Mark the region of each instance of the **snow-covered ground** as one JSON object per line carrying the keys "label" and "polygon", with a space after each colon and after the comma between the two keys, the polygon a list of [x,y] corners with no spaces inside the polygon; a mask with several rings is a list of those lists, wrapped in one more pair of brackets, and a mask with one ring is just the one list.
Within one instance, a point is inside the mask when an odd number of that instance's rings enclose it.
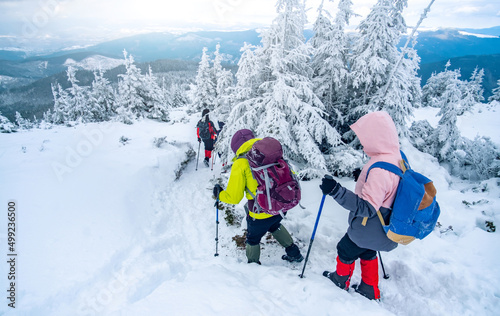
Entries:
{"label": "snow-covered ground", "polygon": [[[171,114],[176,123],[139,122],[133,125],[117,123],[90,124],[0,135],[0,200],[4,206],[0,222],[0,241],[3,246],[0,275],[3,292],[9,294],[7,236],[7,202],[16,200],[16,309],[9,308],[6,296],[1,300],[0,314],[11,315],[498,315],[500,304],[500,241],[498,232],[487,232],[486,222],[500,223],[500,179],[471,183],[452,178],[429,156],[418,152],[406,143],[402,145],[414,168],[435,180],[441,209],[440,226],[430,236],[381,255],[390,279],[380,278],[381,302],[370,301],[353,292],[340,290],[321,274],[325,270],[333,270],[337,243],[347,229],[347,211],[328,198],[325,203],[304,278],[298,278],[304,264],[289,264],[280,259],[284,249],[274,243],[263,243],[261,256],[262,266],[246,264],[244,250],[237,249],[232,237],[242,234],[243,227],[227,225],[221,210],[219,229],[219,256],[215,258],[216,211],[212,197],[213,181],[220,176],[221,166],[217,161],[213,171],[192,160],[177,181],[175,173],[190,148],[199,150],[194,131],[198,116],[190,117],[180,110]],[[304,209],[292,209],[284,222],[305,255],[317,215],[321,198],[320,179],[302,183]],[[461,120],[460,127],[465,133],[490,135],[498,140],[498,112],[486,108]],[[435,115],[433,110],[423,109],[416,112],[416,120]],[[352,178],[341,178],[340,183],[349,188],[355,187]],[[167,142],[157,148],[154,144],[154,138],[165,137]],[[360,281],[359,265],[353,277],[353,284]],[[242,203],[236,210],[243,213]]]}

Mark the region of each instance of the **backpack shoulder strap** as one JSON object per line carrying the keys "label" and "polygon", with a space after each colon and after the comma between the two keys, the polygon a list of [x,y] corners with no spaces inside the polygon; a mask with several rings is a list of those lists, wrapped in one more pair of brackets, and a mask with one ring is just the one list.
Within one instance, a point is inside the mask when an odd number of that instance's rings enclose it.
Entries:
{"label": "backpack shoulder strap", "polygon": [[374,168],[380,168],[386,170],[395,174],[401,177],[403,176],[403,172],[400,168],[393,164],[386,162],[385,162],[379,161],[381,162],[376,162],[370,166],[367,172],[365,180],[367,179],[370,171]]}
{"label": "backpack shoulder strap", "polygon": [[[386,162],[381,161],[377,162],[376,162],[370,166],[367,172],[365,180],[367,179],[370,171],[374,168],[380,168],[388,171],[395,174],[401,178],[403,177],[404,171],[405,173],[407,167],[406,166],[407,162],[406,157],[402,151],[401,153],[404,160],[400,162],[403,169],[403,170],[396,166],[396,165]],[[385,226],[385,223],[380,211],[381,210],[377,210],[377,214],[382,225],[383,226]],[[367,221],[369,217],[364,217],[362,222],[362,226],[366,226]]]}

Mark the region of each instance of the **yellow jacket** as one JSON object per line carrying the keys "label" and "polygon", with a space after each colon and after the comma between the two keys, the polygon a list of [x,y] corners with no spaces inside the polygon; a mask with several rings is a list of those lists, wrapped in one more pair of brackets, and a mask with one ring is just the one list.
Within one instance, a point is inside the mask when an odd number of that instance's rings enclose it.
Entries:
{"label": "yellow jacket", "polygon": [[[242,157],[245,154],[251,149],[252,145],[260,139],[251,139],[240,146],[236,153],[235,159],[234,157],[229,180],[227,185],[226,190],[220,192],[219,196],[219,200],[225,203],[232,204],[239,204],[246,193],[247,200],[253,200],[253,198],[246,190],[247,187],[255,197],[258,184],[253,176],[247,159]],[[249,215],[256,219],[264,219],[274,216],[266,213],[255,213],[250,210]]]}

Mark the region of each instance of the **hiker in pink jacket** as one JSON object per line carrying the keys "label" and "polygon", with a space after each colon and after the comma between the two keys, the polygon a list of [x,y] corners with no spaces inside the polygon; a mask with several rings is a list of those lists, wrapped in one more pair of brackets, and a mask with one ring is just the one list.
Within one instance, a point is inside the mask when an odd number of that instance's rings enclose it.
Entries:
{"label": "hiker in pink jacket", "polygon": [[377,214],[379,209],[385,221],[389,221],[391,207],[395,198],[397,188],[400,178],[396,175],[386,170],[379,168],[375,168],[370,171],[370,177],[366,179],[366,172],[372,164],[379,161],[383,161],[398,165],[402,158],[400,153],[398,135],[394,122],[387,112],[373,112],[362,117],[350,127],[355,132],[363,147],[364,151],[370,159],[364,166],[358,178],[354,193],[346,189],[331,178],[323,178],[320,187],[324,194],[330,195],[342,206],[350,211],[347,232],[337,245],[337,266],[335,272],[324,271],[324,275],[340,288],[348,290],[350,282],[355,266],[355,261],[360,258],[362,283],[355,287],[355,291],[371,299],[380,299],[380,292],[378,286],[378,266],[377,251],[390,251],[397,247],[396,243],[387,238]]}

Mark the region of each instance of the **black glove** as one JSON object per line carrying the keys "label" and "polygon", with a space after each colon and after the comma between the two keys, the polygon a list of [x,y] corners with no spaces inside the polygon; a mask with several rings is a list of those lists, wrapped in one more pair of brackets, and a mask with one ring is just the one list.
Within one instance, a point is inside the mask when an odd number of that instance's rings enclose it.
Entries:
{"label": "black glove", "polygon": [[219,184],[216,184],[213,189],[213,196],[217,199],[218,199],[220,192],[224,190],[223,189]]}
{"label": "black glove", "polygon": [[352,173],[353,177],[354,177],[354,181],[357,182],[360,174],[361,173],[361,169],[359,168],[355,169]]}
{"label": "black glove", "polygon": [[201,139],[202,138],[198,137],[198,142],[201,143]]}
{"label": "black glove", "polygon": [[325,175],[325,176],[322,180],[322,184],[320,185],[320,189],[321,189],[324,195],[335,195],[339,189],[340,188],[340,184],[329,175]]}

